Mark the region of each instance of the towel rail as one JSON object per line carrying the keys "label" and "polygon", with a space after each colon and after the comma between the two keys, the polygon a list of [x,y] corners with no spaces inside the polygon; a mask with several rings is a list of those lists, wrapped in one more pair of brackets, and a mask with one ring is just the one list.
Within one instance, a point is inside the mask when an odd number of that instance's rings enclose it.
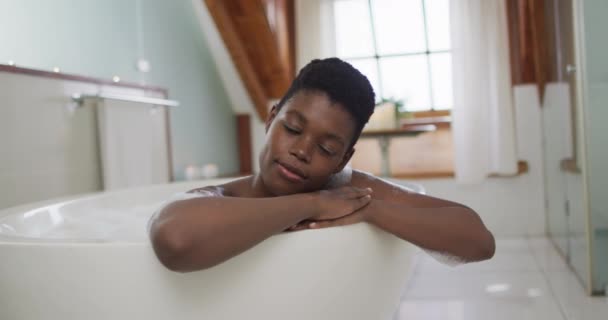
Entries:
{"label": "towel rail", "polygon": [[87,99],[106,99],[124,101],[141,103],[162,106],[175,107],[179,106],[179,102],[175,100],[163,99],[158,98],[142,97],[129,95],[125,95],[104,93],[98,94],[73,94],[71,97],[72,101],[76,102],[79,106]]}

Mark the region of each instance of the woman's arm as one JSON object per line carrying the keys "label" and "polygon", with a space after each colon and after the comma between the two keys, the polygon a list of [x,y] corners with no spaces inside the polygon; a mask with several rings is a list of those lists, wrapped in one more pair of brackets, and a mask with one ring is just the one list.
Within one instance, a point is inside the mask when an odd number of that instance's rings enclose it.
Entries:
{"label": "woman's arm", "polygon": [[493,236],[485,226],[475,211],[461,204],[408,191],[402,187],[361,172],[356,172],[351,184],[359,188],[368,187],[373,189],[372,200],[368,206],[348,216],[331,221],[307,221],[290,229],[295,230],[310,228],[323,228],[362,222],[368,222],[420,247],[456,257],[467,262],[478,261],[488,259],[494,255],[495,245]]}
{"label": "woman's arm", "polygon": [[249,198],[223,197],[217,192],[210,191],[207,195],[197,198],[178,201],[169,204],[153,217],[150,226],[150,235],[153,247],[161,263],[171,270],[183,272],[205,269],[214,266],[254,246],[272,235],[279,233],[305,219],[323,219],[338,218],[351,213],[366,205],[370,200],[367,190],[348,187],[350,188],[328,192],[309,193],[270,198]]}
{"label": "woman's arm", "polygon": [[[374,199],[368,206],[362,209],[363,220],[379,227],[399,237],[423,248],[454,256],[466,262],[485,260],[490,258],[494,255],[495,247],[494,239],[491,233],[486,229],[478,215],[472,210],[464,206],[445,205],[440,201],[436,201],[436,206],[423,207],[417,207],[415,203],[408,205],[401,203]],[[427,197],[422,194],[416,197]],[[434,200],[425,199],[429,202],[434,202]]]}

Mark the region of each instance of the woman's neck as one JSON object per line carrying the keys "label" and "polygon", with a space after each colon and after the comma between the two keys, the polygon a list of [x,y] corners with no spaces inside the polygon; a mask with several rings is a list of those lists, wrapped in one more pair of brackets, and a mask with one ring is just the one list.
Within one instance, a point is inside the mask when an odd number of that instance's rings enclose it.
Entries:
{"label": "woman's neck", "polygon": [[270,192],[264,183],[264,182],[260,173],[256,173],[250,177],[249,184],[250,188],[249,189],[249,196],[255,198],[272,197],[277,196]]}

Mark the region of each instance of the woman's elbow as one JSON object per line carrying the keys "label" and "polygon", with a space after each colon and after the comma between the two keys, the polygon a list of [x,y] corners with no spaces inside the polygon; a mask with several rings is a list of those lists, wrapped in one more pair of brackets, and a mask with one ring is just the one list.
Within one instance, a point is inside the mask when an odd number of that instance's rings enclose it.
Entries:
{"label": "woman's elbow", "polygon": [[182,272],[188,271],[183,264],[184,257],[189,250],[190,245],[182,233],[165,224],[153,223],[150,232],[150,238],[152,246],[157,257],[161,264],[171,271]]}
{"label": "woman's elbow", "polygon": [[495,252],[495,240],[492,234],[489,230],[485,230],[480,237],[481,238],[479,242],[480,243],[478,257],[478,261],[486,260],[490,259],[494,256]]}
{"label": "woman's elbow", "polygon": [[473,261],[479,261],[491,259],[495,253],[495,240],[493,235],[484,225],[478,214],[473,210],[469,207],[463,206],[468,213],[474,217],[475,223],[474,229],[478,231],[470,234],[476,235],[471,239],[476,245],[472,247],[475,248],[473,256]]}

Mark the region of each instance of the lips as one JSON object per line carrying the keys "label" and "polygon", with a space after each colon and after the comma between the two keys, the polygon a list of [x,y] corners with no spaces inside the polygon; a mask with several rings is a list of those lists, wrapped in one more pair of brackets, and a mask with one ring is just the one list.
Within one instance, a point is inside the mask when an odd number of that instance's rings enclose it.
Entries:
{"label": "lips", "polygon": [[301,170],[295,167],[288,164],[277,161],[276,163],[277,163],[279,170],[280,174],[287,179],[293,182],[300,182],[306,179],[307,177]]}

